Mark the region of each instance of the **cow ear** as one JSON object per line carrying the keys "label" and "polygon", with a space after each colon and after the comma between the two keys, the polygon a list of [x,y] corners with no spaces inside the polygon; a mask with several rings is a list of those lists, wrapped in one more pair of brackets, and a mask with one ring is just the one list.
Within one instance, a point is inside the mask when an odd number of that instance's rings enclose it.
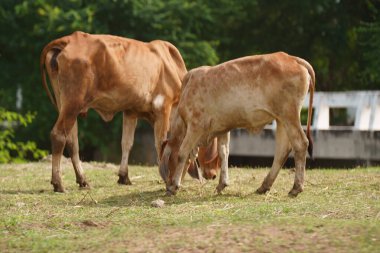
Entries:
{"label": "cow ear", "polygon": [[169,162],[171,154],[171,151],[169,147],[170,146],[166,147],[166,143],[164,149],[162,149],[161,154],[162,154],[161,156],[159,170],[160,175],[164,182],[167,182],[169,174]]}
{"label": "cow ear", "polygon": [[198,179],[200,183],[202,183],[206,180],[205,179],[203,176],[202,169],[199,164],[197,159],[195,159],[190,165],[188,169],[188,172],[192,178]]}
{"label": "cow ear", "polygon": [[199,175],[198,170],[195,165],[195,161],[191,162],[188,168],[188,172],[187,170],[188,173],[192,178],[199,179]]}

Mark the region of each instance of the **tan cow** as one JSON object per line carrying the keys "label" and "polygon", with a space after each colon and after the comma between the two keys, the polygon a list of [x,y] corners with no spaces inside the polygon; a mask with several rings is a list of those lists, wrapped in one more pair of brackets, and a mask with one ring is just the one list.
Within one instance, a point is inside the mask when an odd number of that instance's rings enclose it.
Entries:
{"label": "tan cow", "polygon": [[[199,163],[196,164],[196,160],[192,163],[191,163],[187,171],[192,177],[198,179],[205,178],[206,180],[215,179],[220,168],[220,158],[218,154],[217,147],[217,138],[215,138],[205,147],[199,147],[198,157],[197,159]],[[199,169],[196,167],[199,166]],[[200,176],[200,172],[202,173]]]}
{"label": "tan cow", "polygon": [[[218,151],[221,161],[221,173],[219,183],[216,190],[220,193],[228,184],[229,131],[235,128],[245,128],[253,132],[258,132],[267,124],[275,120],[277,124],[276,135],[276,149],[273,164],[270,171],[257,192],[261,194],[269,190],[292,149],[294,153],[296,170],[294,184],[288,195],[294,196],[303,191],[304,175],[307,149],[312,156],[312,140],[310,134],[310,126],[315,78],[314,71],[310,64],[303,59],[280,52],[272,54],[252,56],[237,59],[212,67],[202,67],[191,70],[185,77],[183,83],[181,98],[171,124],[171,136],[165,148],[160,164],[160,173],[165,181],[168,195],[175,194],[180,186],[182,173],[185,166],[193,158],[192,151],[198,146],[206,145],[216,136],[218,140]],[[304,98],[310,88],[310,99],[308,116],[307,131],[306,136],[300,122],[300,113]]]}
{"label": "tan cow", "polygon": [[[137,118],[145,118],[153,125],[154,129],[156,150],[160,155],[161,143],[166,138],[172,106],[178,102],[180,94],[181,81],[187,71],[183,60],[178,50],[170,43],[158,40],[147,43],[110,35],[93,35],[81,32],[76,32],[70,35],[60,38],[51,42],[43,49],[40,60],[40,69],[44,86],[53,104],[57,107],[59,114],[58,118],[51,132],[52,152],[52,178],[51,182],[56,192],[65,192],[61,179],[60,160],[65,144],[69,151],[76,174],[76,180],[80,187],[88,186],[80,163],[77,130],[77,115],[84,114],[91,108],[98,112],[105,121],[110,121],[117,112],[123,112],[122,157],[119,173],[119,184],[130,184],[128,173],[128,156],[132,145]],[[53,97],[50,92],[47,84],[45,71],[47,71],[54,93]]]}

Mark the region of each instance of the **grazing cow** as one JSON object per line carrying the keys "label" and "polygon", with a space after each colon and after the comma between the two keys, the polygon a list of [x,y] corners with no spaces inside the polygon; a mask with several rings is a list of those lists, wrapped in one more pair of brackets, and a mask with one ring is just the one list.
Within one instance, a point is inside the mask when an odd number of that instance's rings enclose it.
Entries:
{"label": "grazing cow", "polygon": [[202,175],[199,175],[199,171],[198,171],[196,162],[191,163],[187,171],[194,178],[200,179],[202,177],[208,180],[216,178],[217,174],[220,169],[220,158],[218,154],[217,147],[217,138],[214,138],[212,142],[210,144],[205,147],[199,147],[198,157],[199,165]]}
{"label": "grazing cow", "polygon": [[[216,178],[217,174],[220,169],[220,158],[218,154],[217,147],[217,138],[214,138],[208,146],[204,147],[199,147],[198,155],[198,159],[191,162],[189,166],[186,170],[192,178],[198,179],[201,181],[204,179],[208,180]],[[161,152],[163,151],[168,141],[165,141],[161,150]],[[182,174],[185,176],[185,173]]]}
{"label": "grazing cow", "polygon": [[[312,156],[312,140],[310,134],[310,127],[315,79],[314,71],[310,64],[303,59],[280,52],[264,55],[250,56],[233,60],[213,67],[206,66],[194,69],[187,73],[183,82],[181,98],[171,124],[171,138],[169,139],[160,162],[160,174],[165,181],[168,195],[175,194],[180,186],[181,178],[185,165],[194,158],[192,150],[198,146],[206,145],[216,136],[218,140],[218,152],[221,162],[221,170],[219,183],[216,189],[219,194],[228,184],[229,130],[236,128],[245,128],[253,132],[258,132],[267,124],[275,120],[277,124],[276,135],[276,149],[272,168],[256,193],[262,194],[269,190],[292,149],[294,153],[296,170],[294,184],[288,195],[296,196],[303,191],[304,175],[307,149]],[[300,122],[300,113],[304,98],[310,88],[310,98],[306,136]]]}
{"label": "grazing cow", "polygon": [[[58,118],[51,132],[52,152],[52,178],[51,182],[56,192],[65,192],[61,179],[60,160],[65,144],[69,151],[76,175],[76,180],[80,187],[87,187],[88,183],[85,178],[80,162],[77,129],[77,116],[86,114],[88,109],[92,108],[99,113],[103,120],[110,121],[117,112],[123,112],[122,156],[118,184],[130,184],[128,173],[128,162],[129,152],[132,147],[137,118],[145,118],[154,126],[155,144],[157,152],[160,155],[161,142],[166,139],[172,106],[177,104],[179,99],[182,80],[187,71],[183,60],[178,50],[170,43],[158,40],[147,43],[110,35],[93,35],[81,32],[76,32],[70,35],[55,40],[46,45],[41,54],[40,63],[40,69],[44,87],[50,99],[57,109],[59,114]],[[46,79],[46,70],[50,80],[54,96],[50,93]]]}

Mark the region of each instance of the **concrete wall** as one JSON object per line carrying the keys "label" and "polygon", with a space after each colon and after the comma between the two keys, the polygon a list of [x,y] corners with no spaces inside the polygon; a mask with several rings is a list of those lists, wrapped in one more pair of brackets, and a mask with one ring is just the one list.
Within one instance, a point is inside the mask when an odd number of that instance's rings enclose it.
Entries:
{"label": "concrete wall", "polygon": [[[314,142],[314,158],[326,160],[340,160],[363,161],[367,164],[376,163],[380,161],[380,91],[353,91],[351,92],[316,92],[314,98],[313,109],[314,109],[312,129]],[[230,155],[238,157],[273,157],[275,148],[275,132],[276,124],[272,124],[267,126],[259,135],[251,135],[247,131],[240,129],[232,131],[231,136]],[[330,108],[347,108],[354,116],[354,126],[332,126],[330,123]],[[304,107],[308,108],[309,95],[304,102]]]}
{"label": "concrete wall", "polygon": [[[380,161],[380,131],[338,130],[319,130],[313,132],[314,146],[314,150],[313,154],[315,159],[331,159],[356,160],[360,160],[365,161],[369,164],[376,161]],[[260,134],[254,135],[249,133],[245,130],[239,129],[231,132],[230,155],[235,156],[262,157],[273,157],[275,148],[275,131],[271,129],[265,129]]]}

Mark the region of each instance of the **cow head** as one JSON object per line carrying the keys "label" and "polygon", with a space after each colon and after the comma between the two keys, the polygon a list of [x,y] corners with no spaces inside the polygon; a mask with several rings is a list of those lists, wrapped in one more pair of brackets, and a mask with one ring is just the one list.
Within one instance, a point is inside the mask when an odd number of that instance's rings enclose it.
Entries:
{"label": "cow head", "polygon": [[[199,164],[196,164],[196,161],[189,164],[187,171],[191,177],[200,180],[204,178],[208,180],[216,178],[217,174],[220,169],[220,159],[218,155],[217,148],[217,138],[214,138],[213,142],[208,145],[209,146],[199,148],[198,157]],[[162,143],[160,164],[159,168],[161,177],[166,183],[170,182],[177,164],[178,147],[172,142],[170,144],[167,140]],[[198,168],[199,165],[200,171]]]}
{"label": "cow head", "polygon": [[212,142],[208,145],[204,147],[200,147],[199,149],[198,156],[199,163],[202,171],[203,177],[208,180],[211,179],[215,179],[219,170],[220,170],[220,159],[218,154],[217,145],[217,138],[214,138]]}
{"label": "cow head", "polygon": [[220,169],[220,160],[217,149],[217,138],[214,138],[213,142],[208,145],[209,146],[201,147],[199,148],[198,157],[198,161],[201,171],[202,175],[199,175],[199,171],[197,167],[197,164],[193,163],[191,163],[188,169],[188,174],[194,178],[198,179],[202,176],[204,178],[208,180],[216,178],[217,174]]}

